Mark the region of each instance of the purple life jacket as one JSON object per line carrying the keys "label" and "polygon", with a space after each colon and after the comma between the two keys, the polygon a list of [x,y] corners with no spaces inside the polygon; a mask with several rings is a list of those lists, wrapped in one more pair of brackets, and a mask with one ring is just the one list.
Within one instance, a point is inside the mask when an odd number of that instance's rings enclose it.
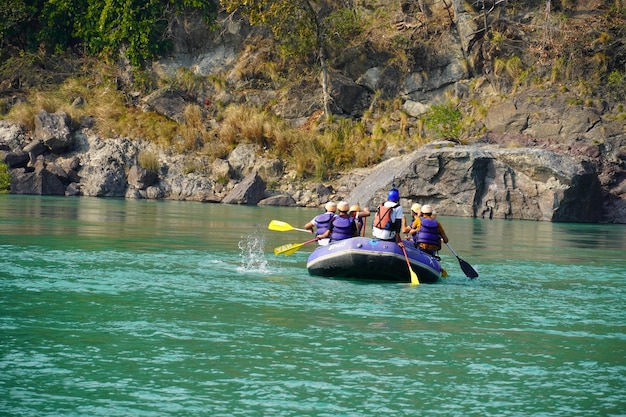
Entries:
{"label": "purple life jacket", "polygon": [[414,241],[417,243],[426,243],[434,245],[439,246],[441,245],[440,238],[441,240],[438,230],[438,223],[436,220],[423,217],[421,221],[419,232],[414,235]]}
{"label": "purple life jacket", "polygon": [[353,217],[346,217],[336,216],[332,223],[330,227],[331,231],[330,237],[332,241],[347,239],[353,237],[356,230],[356,224]]}

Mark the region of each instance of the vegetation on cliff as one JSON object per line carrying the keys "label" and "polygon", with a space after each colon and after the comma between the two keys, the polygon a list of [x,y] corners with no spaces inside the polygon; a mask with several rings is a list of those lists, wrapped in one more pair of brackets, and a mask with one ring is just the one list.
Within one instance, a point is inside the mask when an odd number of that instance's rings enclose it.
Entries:
{"label": "vegetation on cliff", "polygon": [[[370,2],[298,1],[254,1],[223,0],[220,5],[232,15],[269,28],[274,35],[250,40],[246,47],[252,59],[229,77],[224,74],[197,75],[190,69],[181,69],[172,77],[158,77],[146,63],[167,52],[174,40],[170,29],[173,21],[200,14],[208,26],[215,25],[218,8],[211,0],[92,1],[68,0],[24,2],[0,0],[0,37],[3,62],[0,69],[1,114],[32,130],[35,111],[66,111],[77,125],[89,126],[104,137],[119,136],[148,139],[176,152],[198,153],[223,158],[240,142],[251,142],[287,161],[298,176],[324,179],[334,168],[367,166],[379,162],[389,148],[411,149],[428,141],[443,138],[469,143],[483,133],[481,120],[494,101],[481,98],[479,85],[470,82],[466,97],[448,96],[418,117],[411,117],[403,110],[401,98],[374,91],[368,108],[356,115],[319,117],[327,102],[321,98],[300,115],[309,119],[297,128],[271,110],[297,93],[309,92],[312,96],[319,87],[318,75],[324,67],[353,78],[351,64],[356,54],[365,54],[401,72],[416,72],[438,58],[445,34],[457,30],[451,3],[461,4],[476,23],[468,64],[473,81],[480,75],[503,97],[523,90],[550,89],[573,103],[602,108],[610,117],[625,118],[626,74],[626,10],[622,1],[474,1],[465,3],[439,0]],[[140,98],[164,86],[182,91],[188,100],[181,123],[144,109]],[[271,90],[276,93],[254,105],[236,99],[211,101],[205,97],[209,91],[214,97],[225,91],[240,97]]]}

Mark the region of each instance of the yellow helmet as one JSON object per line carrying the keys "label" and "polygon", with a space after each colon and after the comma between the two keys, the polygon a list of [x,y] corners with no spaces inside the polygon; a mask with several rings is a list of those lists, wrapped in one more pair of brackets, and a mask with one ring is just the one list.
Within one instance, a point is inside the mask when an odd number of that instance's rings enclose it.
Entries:
{"label": "yellow helmet", "polygon": [[350,212],[359,212],[360,210],[360,206],[357,204],[355,205],[350,206],[349,211]]}

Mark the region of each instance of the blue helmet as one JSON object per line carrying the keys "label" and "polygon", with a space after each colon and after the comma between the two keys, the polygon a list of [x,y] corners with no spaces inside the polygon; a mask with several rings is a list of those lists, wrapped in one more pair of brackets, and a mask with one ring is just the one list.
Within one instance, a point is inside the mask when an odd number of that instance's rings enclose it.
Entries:
{"label": "blue helmet", "polygon": [[388,201],[397,202],[399,202],[400,196],[399,198],[399,193],[398,189],[394,188],[392,188],[388,193]]}

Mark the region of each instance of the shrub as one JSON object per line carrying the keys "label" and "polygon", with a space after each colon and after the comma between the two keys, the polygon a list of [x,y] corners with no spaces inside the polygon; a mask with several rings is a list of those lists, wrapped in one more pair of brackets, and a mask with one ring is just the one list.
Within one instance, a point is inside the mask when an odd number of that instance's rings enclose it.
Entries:
{"label": "shrub", "polygon": [[434,134],[438,139],[454,139],[458,140],[461,130],[461,123],[462,117],[461,113],[457,108],[450,105],[433,105],[424,118],[424,125],[426,129]]}
{"label": "shrub", "polygon": [[0,162],[0,193],[8,193],[10,189],[10,186],[11,178],[8,166],[4,163]]}

